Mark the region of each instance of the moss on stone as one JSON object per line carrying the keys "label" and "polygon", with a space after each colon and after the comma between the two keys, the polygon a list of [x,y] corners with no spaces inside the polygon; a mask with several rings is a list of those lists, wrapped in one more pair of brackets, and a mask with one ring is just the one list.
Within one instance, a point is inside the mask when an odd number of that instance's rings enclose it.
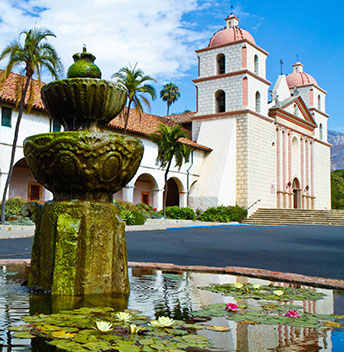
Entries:
{"label": "moss on stone", "polygon": [[44,205],[41,218],[37,225],[32,255],[33,261],[33,266],[30,271],[29,286],[42,288],[46,290],[52,289],[52,295],[68,295],[103,294],[122,294],[127,295],[129,291],[129,286],[124,225],[119,215],[119,208],[113,204],[84,201],[60,201],[58,202],[49,202]]}

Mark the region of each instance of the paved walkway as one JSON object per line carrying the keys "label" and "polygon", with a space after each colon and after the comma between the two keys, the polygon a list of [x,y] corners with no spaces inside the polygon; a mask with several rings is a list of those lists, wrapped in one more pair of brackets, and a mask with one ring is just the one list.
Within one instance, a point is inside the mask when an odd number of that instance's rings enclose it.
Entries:
{"label": "paved walkway", "polygon": [[[166,220],[162,219],[152,220],[148,219],[148,221],[143,225],[126,226],[125,231],[127,232],[163,230],[177,228],[185,228],[227,226],[237,225],[237,223],[224,223],[206,222],[187,220],[171,220],[173,219]],[[0,225],[0,239],[23,238],[28,237],[32,237],[34,233],[35,226],[13,225],[9,225]]]}
{"label": "paved walkway", "polygon": [[[342,235],[344,227],[294,226],[265,226],[215,223],[167,220],[150,222],[141,226],[126,226],[128,255],[130,266],[139,266],[169,270],[189,270],[219,272],[258,277],[276,280],[288,281],[340,289],[344,289],[344,283],[341,262],[344,240]],[[5,254],[0,256],[0,263],[28,261],[24,259],[7,259],[6,248],[11,253],[24,253],[28,252],[26,256],[15,254],[14,258],[29,258],[34,226],[20,226],[0,225],[1,252]],[[138,231],[147,231],[142,242],[142,235]],[[189,231],[179,231],[184,228]]]}

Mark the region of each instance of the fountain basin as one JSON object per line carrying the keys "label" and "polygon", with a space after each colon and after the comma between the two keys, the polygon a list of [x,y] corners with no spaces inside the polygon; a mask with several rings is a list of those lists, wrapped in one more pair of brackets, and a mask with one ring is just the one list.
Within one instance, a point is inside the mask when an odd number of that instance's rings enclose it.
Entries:
{"label": "fountain basin", "polygon": [[119,190],[129,182],[137,171],[143,155],[143,144],[139,139],[114,133],[104,133],[85,131],[69,131],[65,132],[48,133],[31,136],[24,140],[24,153],[29,166],[35,178],[49,190],[54,193],[54,200],[68,200],[75,199],[80,200],[111,201],[113,193]]}
{"label": "fountain basin", "polygon": [[99,128],[104,128],[106,124],[118,115],[125,105],[127,94],[125,87],[118,83],[100,79],[81,77],[54,81],[43,86],[41,90],[42,99],[45,106],[53,118],[59,122],[67,130],[78,130],[83,129],[96,130]]}

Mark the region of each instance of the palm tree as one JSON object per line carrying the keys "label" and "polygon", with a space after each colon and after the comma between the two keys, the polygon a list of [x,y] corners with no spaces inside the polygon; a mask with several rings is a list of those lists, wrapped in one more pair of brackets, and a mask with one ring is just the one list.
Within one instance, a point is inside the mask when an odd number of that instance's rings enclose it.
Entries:
{"label": "palm tree", "polygon": [[[18,136],[20,124],[24,109],[25,103],[29,112],[35,99],[32,78],[35,72],[38,78],[39,86],[41,82],[41,71],[44,66],[50,72],[53,78],[57,78],[62,71],[62,65],[61,61],[53,47],[48,43],[43,41],[50,37],[57,37],[50,30],[41,28],[35,28],[20,33],[19,39],[12,42],[4,49],[0,55],[0,61],[7,58],[8,62],[1,80],[3,84],[9,76],[12,69],[16,66],[20,66],[24,65],[25,80],[23,76],[17,87],[17,107],[19,107],[12,148],[9,170],[3,194],[1,210],[1,223],[5,223],[5,209],[6,197],[12,175]],[[24,35],[24,43],[22,44],[20,40],[22,35]]]}
{"label": "palm tree", "polygon": [[162,100],[167,102],[167,117],[169,114],[169,109],[172,104],[175,103],[180,96],[179,88],[173,83],[168,83],[164,85],[162,90],[160,92],[160,97]]}
{"label": "palm tree", "polygon": [[153,86],[144,82],[150,81],[157,82],[154,78],[144,75],[142,70],[136,68],[137,64],[133,67],[129,64],[129,67],[122,67],[117,73],[113,74],[111,78],[117,78],[117,82],[119,82],[124,85],[127,91],[127,103],[128,101],[127,109],[125,115],[125,119],[124,134],[126,134],[129,118],[131,105],[139,113],[140,117],[143,110],[142,101],[149,111],[150,109],[150,103],[145,94],[149,94],[154,101],[157,95]]}
{"label": "palm tree", "polygon": [[160,124],[157,131],[150,135],[152,139],[158,146],[158,151],[157,162],[162,168],[166,167],[164,181],[165,181],[164,190],[164,202],[163,200],[164,217],[166,214],[167,186],[168,173],[172,162],[173,158],[175,158],[176,164],[175,166],[180,168],[185,160],[185,162],[189,162],[190,147],[182,143],[181,138],[188,138],[188,134],[187,131],[183,130],[180,125],[176,125],[172,127],[164,124]]}

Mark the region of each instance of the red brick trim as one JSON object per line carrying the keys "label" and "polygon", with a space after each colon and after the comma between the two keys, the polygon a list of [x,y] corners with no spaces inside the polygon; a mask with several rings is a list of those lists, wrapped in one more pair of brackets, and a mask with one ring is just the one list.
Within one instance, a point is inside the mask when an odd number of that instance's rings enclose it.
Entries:
{"label": "red brick trim", "polygon": [[265,84],[269,85],[270,87],[271,83],[271,82],[263,78],[252,72],[247,69],[243,70],[232,72],[222,74],[211,76],[206,77],[198,78],[192,81],[195,83],[211,80],[219,79],[234,76],[241,75],[245,75],[245,74],[249,75]]}
{"label": "red brick trim", "polygon": [[[331,289],[344,289],[344,280],[329,279],[309,276],[292,273],[285,273],[261,269],[229,266],[225,267],[190,266],[177,265],[166,263],[150,263],[128,262],[128,266],[132,268],[139,268],[169,271],[189,271],[211,273],[236,275],[259,278],[276,281],[280,281],[296,283]],[[8,259],[6,260],[0,260],[0,265],[13,264],[18,264],[23,263],[29,265],[30,263],[30,259]]]}
{"label": "red brick trim", "polygon": [[249,44],[262,53],[266,55],[270,54],[269,53],[252,42],[246,39],[242,39],[237,41],[216,46],[209,47],[201,49],[195,51],[196,53],[208,51],[220,48],[238,44],[243,43],[247,43]]}
{"label": "red brick trim", "polygon": [[230,117],[234,115],[245,114],[249,114],[254,115],[269,122],[273,122],[274,121],[273,119],[258,113],[249,109],[244,109],[246,110],[240,110],[225,112],[211,114],[196,116],[194,116],[190,119],[195,120],[213,119],[217,119]]}
{"label": "red brick trim", "polygon": [[322,115],[323,115],[323,116],[328,118],[330,115],[327,114],[314,107],[310,108],[309,107],[309,111],[314,111]]}
{"label": "red brick trim", "polygon": [[313,131],[317,126],[314,124],[308,121],[303,120],[288,112],[280,109],[270,109],[269,114],[270,117],[279,117],[293,123],[310,131]]}
{"label": "red brick trim", "polygon": [[[311,84],[303,85],[295,86],[298,88],[310,87],[314,86],[315,87],[322,92],[322,93],[327,94],[327,91],[326,91],[318,86],[312,83]],[[290,87],[288,88],[292,90],[295,87]]]}
{"label": "red brick trim", "polygon": [[242,104],[244,107],[248,107],[248,81],[247,77],[244,77],[242,80]]}

